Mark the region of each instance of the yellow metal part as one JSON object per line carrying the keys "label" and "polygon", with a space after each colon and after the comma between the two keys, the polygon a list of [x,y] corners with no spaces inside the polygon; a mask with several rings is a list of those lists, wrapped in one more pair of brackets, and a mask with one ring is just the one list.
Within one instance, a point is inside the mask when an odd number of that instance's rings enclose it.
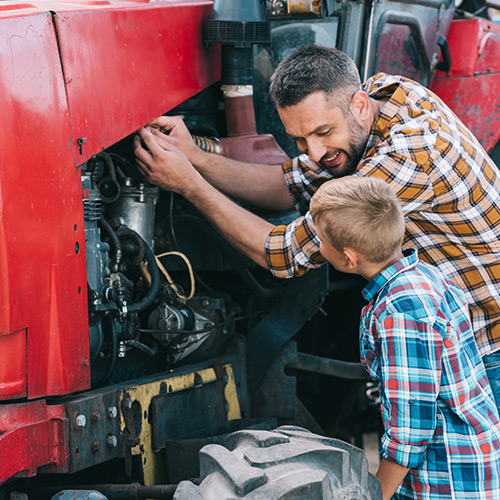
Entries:
{"label": "yellow metal part", "polygon": [[[218,380],[214,366],[204,369],[157,380],[141,385],[130,387],[122,391],[120,398],[120,407],[122,407],[122,400],[126,397],[139,402],[142,409],[142,424],[139,436],[139,444],[131,449],[132,455],[140,455],[143,471],[145,485],[163,484],[164,476],[166,469],[164,454],[153,451],[151,426],[148,420],[149,416],[148,412],[152,398],[165,392],[165,385],[169,393],[191,388],[199,385],[199,376],[204,384]],[[227,420],[241,419],[241,414],[233,370],[230,363],[222,366],[227,376],[224,392],[227,408]],[[120,415],[122,432],[127,428],[122,412]],[[180,420],[183,415],[179,415]]]}

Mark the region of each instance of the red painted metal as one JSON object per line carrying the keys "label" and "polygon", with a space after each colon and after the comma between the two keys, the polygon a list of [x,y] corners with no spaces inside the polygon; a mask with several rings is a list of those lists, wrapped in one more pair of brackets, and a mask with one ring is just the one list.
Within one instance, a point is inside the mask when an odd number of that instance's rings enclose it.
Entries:
{"label": "red painted metal", "polygon": [[449,44],[452,61],[451,71],[446,74],[438,71],[435,78],[431,89],[445,101],[464,123],[477,137],[486,150],[490,150],[500,139],[500,101],[500,25],[484,19],[453,20],[447,39]]}
{"label": "red painted metal", "polygon": [[255,114],[252,95],[247,96],[231,97],[225,97],[225,109],[227,129],[227,133],[228,137],[251,135],[257,134]]}
{"label": "red painted metal", "polygon": [[144,125],[154,117],[164,113],[218,80],[220,71],[218,51],[205,46],[202,41],[202,22],[210,15],[212,0],[194,1],[171,0],[152,3],[127,2],[127,8],[93,9],[58,13],[55,18],[60,41],[74,141],[81,137],[87,137],[87,142],[82,149],[82,154],[77,156],[78,164],[87,159],[94,153],[116,142]]}
{"label": "red painted metal", "polygon": [[[79,165],[94,154],[132,133],[138,128],[216,81],[220,72],[217,50],[204,47],[201,38],[201,23],[210,14],[212,0],[155,0],[88,1],[68,0],[64,2],[51,1],[23,2],[3,1],[0,7],[0,108],[3,114],[0,123],[0,400],[5,401],[0,406],[0,483],[13,476],[33,476],[42,465],[45,471],[68,472],[68,423],[61,406],[47,406],[44,401],[7,404],[6,400],[25,397],[30,399],[73,393],[90,387],[89,342],[83,210]],[[76,141],[84,137],[81,155]]]}
{"label": "red painted metal", "polygon": [[[220,71],[217,51],[204,46],[201,39],[201,23],[210,14],[212,0],[68,1],[4,2],[0,5],[0,105],[2,116],[0,123],[0,400],[24,397],[33,398],[70,393],[88,388],[90,383],[84,230],[81,185],[78,166],[92,155],[132,133],[138,128],[216,81]],[[84,137],[81,154],[77,142]]]}
{"label": "red painted metal", "polygon": [[274,165],[281,164],[290,159],[282,149],[272,135],[268,134],[256,134],[254,135],[246,135],[235,137],[220,138],[220,143],[224,155],[242,161],[250,161],[263,164]]}
{"label": "red painted metal", "polygon": [[0,406],[0,483],[14,476],[19,477],[28,477],[36,475],[38,468],[43,467],[46,472],[68,472],[68,446],[67,442],[68,430],[68,423],[63,405],[57,405],[49,406],[43,401],[25,403],[4,405]]}
{"label": "red painted metal", "polygon": [[62,394],[86,388],[89,384],[87,307],[83,215],[79,174],[76,170],[66,98],[55,31],[50,14],[42,13],[25,17],[6,17],[8,10],[0,11],[0,102],[2,117],[0,123],[0,400],[26,396],[32,398],[49,394]]}

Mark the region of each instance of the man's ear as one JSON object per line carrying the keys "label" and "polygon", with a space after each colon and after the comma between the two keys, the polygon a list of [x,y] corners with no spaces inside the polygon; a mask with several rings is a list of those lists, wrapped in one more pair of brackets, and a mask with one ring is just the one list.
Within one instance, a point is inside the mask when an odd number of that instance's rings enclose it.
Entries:
{"label": "man's ear", "polygon": [[370,112],[370,102],[368,94],[366,92],[359,90],[354,93],[351,99],[350,106],[351,112],[359,124],[363,124],[370,120],[371,117]]}
{"label": "man's ear", "polygon": [[352,248],[347,247],[343,249],[343,253],[345,260],[346,268],[352,270],[357,269],[360,258],[359,252]]}

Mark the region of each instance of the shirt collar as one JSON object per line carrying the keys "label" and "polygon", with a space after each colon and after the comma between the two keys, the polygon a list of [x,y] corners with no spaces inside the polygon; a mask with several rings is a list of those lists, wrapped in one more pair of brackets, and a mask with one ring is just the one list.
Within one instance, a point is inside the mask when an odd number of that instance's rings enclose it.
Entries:
{"label": "shirt collar", "polygon": [[368,301],[372,300],[379,291],[393,279],[398,275],[417,266],[419,261],[418,257],[418,253],[416,249],[406,249],[402,251],[404,257],[385,269],[369,282],[362,291],[363,297]]}
{"label": "shirt collar", "polygon": [[406,102],[406,92],[403,85],[407,80],[403,77],[392,75],[387,75],[383,73],[379,73],[366,81],[363,85],[363,90],[373,99],[378,99],[389,98],[375,119],[367,143],[365,153],[376,144],[381,138],[388,125],[401,110],[402,103]]}

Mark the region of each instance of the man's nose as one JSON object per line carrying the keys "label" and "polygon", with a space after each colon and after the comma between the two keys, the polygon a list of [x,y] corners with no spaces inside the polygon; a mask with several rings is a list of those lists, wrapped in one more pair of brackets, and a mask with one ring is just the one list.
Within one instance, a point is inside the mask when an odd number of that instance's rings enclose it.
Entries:
{"label": "man's nose", "polygon": [[311,137],[307,139],[307,154],[313,162],[319,162],[323,157],[327,153],[328,149],[321,139],[322,138],[315,138]]}

